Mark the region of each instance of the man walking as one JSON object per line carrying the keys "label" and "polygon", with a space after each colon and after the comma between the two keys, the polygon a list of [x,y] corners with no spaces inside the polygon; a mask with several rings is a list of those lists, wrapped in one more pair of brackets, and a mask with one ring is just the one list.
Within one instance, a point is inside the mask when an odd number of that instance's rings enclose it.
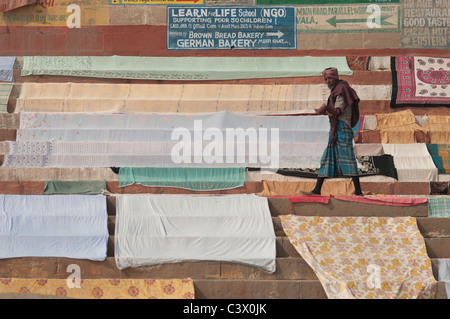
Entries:
{"label": "man walking", "polygon": [[322,186],[325,178],[330,177],[348,176],[351,177],[355,188],[355,195],[363,195],[360,185],[359,174],[356,159],[353,148],[353,133],[352,128],[357,124],[359,117],[359,98],[353,88],[351,88],[347,82],[339,79],[337,68],[327,68],[322,72],[325,81],[331,92],[326,105],[324,103],[317,111],[319,114],[328,115],[330,120],[330,131],[328,144],[322,156],[316,185],[313,191],[307,194],[320,195]]}

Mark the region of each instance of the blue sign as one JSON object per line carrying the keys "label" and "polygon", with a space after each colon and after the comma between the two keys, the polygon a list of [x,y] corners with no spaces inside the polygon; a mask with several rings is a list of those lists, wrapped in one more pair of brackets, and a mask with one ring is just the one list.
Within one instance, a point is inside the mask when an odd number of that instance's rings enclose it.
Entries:
{"label": "blue sign", "polygon": [[296,49],[296,15],[294,7],[233,7],[229,6],[221,7],[167,7],[167,46],[168,50],[239,49],[255,50],[260,49]]}

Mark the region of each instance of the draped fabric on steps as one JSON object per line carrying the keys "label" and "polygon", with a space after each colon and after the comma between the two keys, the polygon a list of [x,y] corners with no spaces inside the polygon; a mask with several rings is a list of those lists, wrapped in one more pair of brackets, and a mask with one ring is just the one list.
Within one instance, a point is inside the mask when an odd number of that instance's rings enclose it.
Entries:
{"label": "draped fabric on steps", "polygon": [[[363,176],[382,175],[395,178],[396,179],[398,178],[392,156],[387,154],[377,156],[356,156],[359,174],[359,176]],[[292,176],[310,178],[317,178],[319,169],[319,167],[303,167],[301,168],[282,168],[278,169],[277,173],[283,175],[288,176]]]}
{"label": "draped fabric on steps", "polygon": [[354,196],[350,197],[346,196],[335,196],[334,198],[341,200],[372,204],[378,205],[397,206],[411,206],[423,204],[427,203],[428,199],[425,197],[421,198],[413,197],[408,197],[386,196],[363,196],[365,197],[358,196]]}
{"label": "draped fabric on steps", "polygon": [[429,142],[435,144],[449,144],[450,140],[450,116],[443,116],[445,115],[437,116],[432,116],[428,116],[428,122],[422,127],[429,131]]}
{"label": "draped fabric on steps", "polygon": [[393,156],[394,162],[397,172],[399,181],[409,181],[413,182],[420,181],[438,181],[438,171],[427,149],[426,144],[422,143],[412,143],[410,144],[383,144],[383,149],[385,154],[389,154]]}
{"label": "draped fabric on steps", "polygon": [[[110,113],[161,113],[165,114],[180,113],[190,114],[211,112],[228,111],[253,114],[310,114],[328,98],[330,91],[326,84],[290,84],[286,85],[272,84],[255,85],[251,84],[167,84],[163,85],[157,84],[87,83],[40,83],[24,82],[21,87],[14,112],[63,112],[80,113],[87,112]],[[390,92],[390,86],[384,85],[353,85],[361,100],[389,100]]]}
{"label": "draped fabric on steps", "polygon": [[0,0],[0,12],[6,12],[19,8],[29,5],[38,3],[38,0]]}
{"label": "draped fabric on steps", "polygon": [[428,143],[430,144],[426,144],[428,150],[432,158],[432,159],[438,170],[438,174],[450,174],[450,144],[443,145],[439,144],[434,144]]}
{"label": "draped fabric on steps", "polygon": [[6,56],[2,56],[4,57],[0,57],[0,81],[14,82],[14,78],[13,69],[16,57]]}
{"label": "draped fabric on steps", "polygon": [[388,113],[377,113],[374,118],[376,126],[371,129],[364,130],[360,132],[361,136],[361,140],[363,143],[372,138],[379,138],[380,142],[384,144],[389,143],[399,144],[401,143],[405,144],[410,143],[422,142],[428,140],[428,129],[418,124],[414,113],[408,109],[403,111]]}
{"label": "draped fabric on steps", "polygon": [[[263,190],[257,195],[261,196],[265,196],[269,197],[274,196],[297,196],[302,195],[302,191],[304,192],[308,192],[313,190],[315,185],[315,181],[307,182],[287,182],[271,181],[263,180],[262,182]],[[335,196],[353,196],[354,192],[354,186],[351,180],[337,181],[333,181],[331,178],[330,181],[325,180],[321,191],[321,195],[326,196],[334,195]]]}
{"label": "draped fabric on steps", "polygon": [[101,181],[87,181],[80,180],[72,181],[50,180],[46,180],[43,194],[49,195],[58,194],[100,194],[107,189],[106,182],[105,180]]}
{"label": "draped fabric on steps", "polygon": [[0,83],[0,113],[7,113],[7,107],[9,98],[13,87],[13,83]]}
{"label": "draped fabric on steps", "polygon": [[135,168],[121,167],[119,171],[119,187],[122,187],[134,184],[139,184],[144,186],[163,187],[173,187],[194,190],[218,190],[231,189],[243,186],[245,181],[246,172],[246,168],[182,168],[178,167],[158,168]]}
{"label": "draped fabric on steps", "polygon": [[150,57],[126,56],[25,56],[22,72],[23,76],[37,74],[108,78],[148,79],[159,80],[216,80],[264,78],[319,76],[324,69],[330,66],[338,67],[340,75],[353,75],[353,71],[348,66],[346,57],[314,57],[310,56],[300,57]]}
{"label": "draped fabric on steps", "polygon": [[108,220],[106,204],[106,197],[101,195],[0,195],[0,205],[1,209],[0,220],[0,232],[1,236],[0,247],[0,258],[33,257],[63,257],[79,259],[86,259],[100,261],[106,259],[107,243],[109,236],[107,226]]}
{"label": "draped fabric on steps", "polygon": [[450,182],[446,181],[444,182],[430,182],[430,195],[450,195],[449,189],[450,185]]}
{"label": "draped fabric on steps", "polygon": [[384,218],[380,217],[312,217],[289,215],[280,216],[283,228],[290,241],[303,258],[312,268],[318,277],[329,299],[413,299],[417,298],[430,299],[434,298],[437,284],[432,272],[431,261],[427,254],[424,240],[417,226],[415,218],[409,217]]}
{"label": "draped fabric on steps", "polygon": [[117,267],[121,269],[149,265],[168,263],[194,261],[217,261],[238,263],[261,268],[269,272],[274,272],[276,268],[276,239],[267,198],[259,197],[254,195],[193,196],[189,195],[117,195],[115,246],[115,256]]}
{"label": "draped fabric on steps", "polygon": [[428,216],[431,217],[439,217],[446,218],[450,217],[450,197],[448,196],[430,196],[428,199]]}
{"label": "draped fabric on steps", "polygon": [[31,113],[21,114],[20,127],[17,131],[17,138],[15,142],[10,142],[10,149],[3,163],[3,167],[204,167],[297,167],[319,166],[321,156],[327,144],[329,131],[329,121],[327,116],[259,116],[243,115],[224,111],[210,114],[187,115],[175,114],[170,115],[142,114],[97,114]]}
{"label": "draped fabric on steps", "polygon": [[0,278],[0,294],[36,294],[81,299],[194,299],[195,295],[194,290],[193,280],[189,278],[183,279],[131,279],[127,278],[115,279],[95,279],[83,278],[79,284],[74,280],[68,285],[68,279],[20,278]]}
{"label": "draped fabric on steps", "polygon": [[426,106],[450,106],[450,96],[448,92],[448,86],[450,82],[448,75],[450,68],[450,58],[427,57],[419,56],[411,57],[405,56],[391,57],[391,65],[393,81],[392,86],[393,86],[391,102],[391,107],[417,106],[421,107]]}

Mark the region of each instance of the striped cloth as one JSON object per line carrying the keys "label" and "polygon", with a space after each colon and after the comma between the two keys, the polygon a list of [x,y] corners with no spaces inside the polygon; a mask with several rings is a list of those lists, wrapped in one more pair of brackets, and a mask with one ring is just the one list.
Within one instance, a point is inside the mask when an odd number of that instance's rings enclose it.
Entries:
{"label": "striped cloth", "polygon": [[450,217],[450,197],[448,196],[435,196],[437,197],[430,196],[432,197],[428,197],[428,216],[431,217]]}
{"label": "striped cloth", "polygon": [[341,121],[338,121],[337,134],[337,140],[335,144],[332,143],[331,138],[331,131],[329,135],[329,141],[321,159],[319,172],[319,176],[328,177],[335,177],[343,175],[352,176],[357,176],[359,175],[356,159],[353,149],[353,131],[348,125]]}
{"label": "striped cloth", "polygon": [[10,95],[12,90],[13,84],[14,83],[0,83],[0,113],[6,113],[7,111],[7,106]]}

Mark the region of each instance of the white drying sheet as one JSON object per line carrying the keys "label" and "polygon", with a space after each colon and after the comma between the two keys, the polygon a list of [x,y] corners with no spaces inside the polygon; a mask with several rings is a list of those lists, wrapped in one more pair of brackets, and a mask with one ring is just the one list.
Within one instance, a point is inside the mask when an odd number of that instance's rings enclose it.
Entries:
{"label": "white drying sheet", "polygon": [[[225,143],[221,149],[224,156],[218,158],[211,163],[206,161],[207,155],[203,157],[201,162],[195,162],[196,146],[192,145],[190,149],[191,154],[190,161],[175,164],[171,153],[178,142],[57,142],[28,141],[20,142],[9,141],[9,152],[4,161],[3,167],[133,167],[172,167],[176,166],[187,167],[244,167],[264,167],[274,163],[275,159],[280,163],[279,167],[318,167],[323,152],[326,147],[326,143],[280,143],[276,145],[279,155],[272,151],[272,145],[268,143],[266,151],[260,154],[258,149],[254,149],[248,144],[233,144],[234,152],[230,160],[226,158],[228,148]],[[201,150],[208,148],[208,143],[202,143]],[[261,154],[268,155],[268,158],[260,156]],[[238,156],[244,153],[244,159]],[[250,154],[257,155],[250,158]]]}
{"label": "white drying sheet", "polygon": [[171,167],[175,166],[194,167],[318,167],[323,152],[327,145],[330,125],[327,116],[261,116],[243,115],[225,111],[209,114],[203,114],[192,116],[178,114],[168,115],[142,114],[96,114],[22,113],[16,142],[10,142],[10,152],[5,156],[4,167],[159,167]]}
{"label": "white drying sheet", "polygon": [[109,235],[107,227],[108,218],[106,204],[106,197],[102,195],[0,195],[0,258],[33,257],[63,257],[79,259],[86,259],[100,261],[106,259],[107,243]]}
{"label": "white drying sheet", "polygon": [[392,144],[382,144],[384,153],[392,155],[394,160],[394,164],[397,170],[398,178],[399,181],[417,182],[436,181],[438,180],[438,171],[428,151],[425,143],[397,144]]}
{"label": "white drying sheet", "polygon": [[201,120],[203,129],[210,127],[222,129],[239,127],[246,128],[276,128],[290,130],[298,130],[300,125],[306,130],[316,131],[329,130],[329,122],[327,116],[308,115],[292,116],[272,116],[248,115],[226,111],[192,115],[178,114],[110,114],[88,113],[20,113],[20,129],[32,128],[53,129],[118,129],[129,129],[144,130],[150,128],[156,130],[174,129],[179,127],[191,130],[194,128],[194,120]]}
{"label": "white drying sheet", "polygon": [[216,261],[240,263],[251,266],[259,267],[270,272],[274,272],[276,268],[276,239],[267,198],[251,195],[222,195],[206,196],[184,195],[118,195],[116,205],[115,255],[117,267],[121,269],[132,267],[191,261]]}

